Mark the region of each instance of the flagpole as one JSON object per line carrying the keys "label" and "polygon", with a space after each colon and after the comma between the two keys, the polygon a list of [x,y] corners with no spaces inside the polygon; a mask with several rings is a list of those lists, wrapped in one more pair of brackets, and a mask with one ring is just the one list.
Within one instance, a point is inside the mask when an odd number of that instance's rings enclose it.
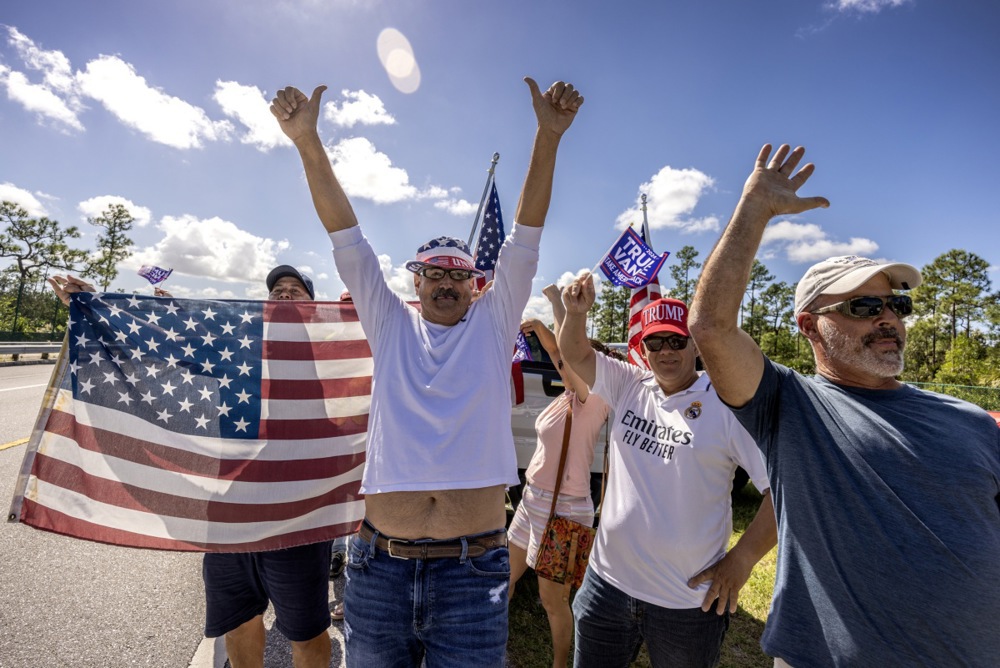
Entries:
{"label": "flagpole", "polygon": [[647,206],[647,196],[644,192],[641,196],[641,207],[643,218],[642,228],[644,240],[648,247],[652,250],[651,237],[648,225]]}
{"label": "flagpole", "polygon": [[473,243],[480,220],[483,208],[489,193],[490,187],[494,179],[495,169],[496,165],[500,158],[500,154],[496,151],[492,157],[491,165],[488,171],[488,176],[477,211],[468,241],[468,245],[470,249],[474,248]]}

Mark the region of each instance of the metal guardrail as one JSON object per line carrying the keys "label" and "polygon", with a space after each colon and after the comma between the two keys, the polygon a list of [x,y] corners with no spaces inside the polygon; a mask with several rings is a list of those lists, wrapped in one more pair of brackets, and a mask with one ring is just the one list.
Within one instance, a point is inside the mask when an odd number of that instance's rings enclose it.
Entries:
{"label": "metal guardrail", "polygon": [[11,356],[14,361],[18,361],[21,355],[41,355],[42,359],[49,359],[49,355],[57,355],[61,348],[61,342],[32,343],[30,342],[0,342],[0,356]]}

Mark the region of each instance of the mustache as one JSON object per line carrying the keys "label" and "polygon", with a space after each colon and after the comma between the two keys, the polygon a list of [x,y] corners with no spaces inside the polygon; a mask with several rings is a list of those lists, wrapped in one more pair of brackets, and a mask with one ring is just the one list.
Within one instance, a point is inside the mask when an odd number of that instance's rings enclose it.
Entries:
{"label": "mustache", "polygon": [[884,340],[891,340],[895,342],[898,347],[902,348],[903,342],[896,328],[891,327],[889,328],[880,329],[876,332],[866,334],[862,339],[863,344],[867,346],[872,343]]}
{"label": "mustache", "polygon": [[459,295],[457,291],[452,288],[448,287],[439,287],[433,291],[431,296],[433,299],[437,299],[443,297],[451,298],[457,300],[459,299]]}

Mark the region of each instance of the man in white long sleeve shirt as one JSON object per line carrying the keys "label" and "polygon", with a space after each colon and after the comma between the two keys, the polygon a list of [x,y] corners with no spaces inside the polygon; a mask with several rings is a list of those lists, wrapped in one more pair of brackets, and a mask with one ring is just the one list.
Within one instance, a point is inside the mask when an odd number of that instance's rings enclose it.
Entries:
{"label": "man in white long sleeve shirt", "polygon": [[349,666],[418,665],[425,657],[428,664],[503,666],[507,632],[507,588],[509,565],[505,532],[504,487],[517,481],[509,412],[508,377],[513,343],[537,264],[538,243],[550,200],[557,147],[584,100],[572,86],[559,81],[543,93],[530,77],[527,81],[538,123],[532,154],[513,228],[499,255],[494,287],[473,305],[473,261],[463,241],[442,237],[425,243],[409,265],[420,304],[419,313],[390,291],[346,196],[334,174],[316,128],[323,86],[316,88],[310,98],[291,86],[278,92],[270,109],[300,153],[316,210],[331,238],[338,270],[351,294],[373,353],[374,369],[366,468],[362,489],[366,496],[366,519],[351,550],[346,594],[346,658]]}

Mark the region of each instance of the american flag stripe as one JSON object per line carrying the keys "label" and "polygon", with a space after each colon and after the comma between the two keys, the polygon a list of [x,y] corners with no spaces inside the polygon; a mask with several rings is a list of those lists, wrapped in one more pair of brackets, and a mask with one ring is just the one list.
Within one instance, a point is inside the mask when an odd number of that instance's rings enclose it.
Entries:
{"label": "american flag stripe", "polygon": [[270,399],[262,403],[261,412],[261,420],[300,420],[315,419],[315,415],[333,418],[357,418],[366,414],[370,403],[369,397],[363,396],[359,397],[306,399],[276,400]]}
{"label": "american flag stripe", "polygon": [[275,550],[292,545],[308,544],[327,540],[327,535],[332,531],[344,536],[357,530],[357,522],[348,522],[341,524],[286,532],[280,535],[252,541],[219,543],[207,541],[203,538],[182,542],[170,537],[140,533],[104,526],[98,522],[80,519],[26,499],[24,503],[24,514],[34,518],[32,525],[36,528],[66,535],[84,537],[98,542],[142,548],[177,551],[226,551],[235,552]]}
{"label": "american flag stripe", "polygon": [[[234,457],[232,453],[226,458],[193,452],[193,448],[186,450],[83,425],[74,421],[72,416],[61,413],[54,413],[39,454],[62,460],[88,470],[102,461],[106,477],[114,479],[114,467],[131,465],[149,467],[148,471],[134,470],[134,474],[144,476],[144,484],[162,472],[206,477],[199,484],[208,489],[217,488],[220,493],[227,489],[223,486],[215,486],[213,479],[255,482],[273,482],[320,479],[341,474],[363,464],[364,455],[348,450],[343,454],[331,454],[329,447],[311,457],[318,448],[304,449],[279,460],[281,477],[277,480],[273,469],[274,459],[244,457]],[[84,462],[93,462],[85,467]]]}
{"label": "american flag stripe", "polygon": [[260,551],[331,539],[355,530],[364,512],[360,489],[370,400],[372,359],[352,304],[293,302],[233,302],[151,299],[139,295],[74,295],[68,360],[62,359],[28,452],[12,512],[30,526],[100,542],[159,549],[209,551]]}
{"label": "american flag stripe", "polygon": [[[93,462],[82,461],[84,468],[44,455],[39,455],[39,470],[45,472],[45,485],[54,485],[60,489],[75,492],[94,501],[136,511],[142,511],[176,518],[197,519],[208,517],[214,522],[243,523],[248,514],[253,512],[255,521],[293,520],[298,516],[329,505],[345,492],[356,495],[359,485],[351,470],[331,479],[330,488],[322,494],[315,495],[310,485],[299,485],[300,498],[292,498],[292,494],[285,494],[286,501],[264,505],[251,502],[258,490],[254,489],[255,484],[247,482],[227,482],[214,485],[215,489],[205,487],[197,477],[188,476],[187,495],[181,496],[177,494],[176,476],[151,476],[140,486],[107,477],[108,471],[102,470],[98,461],[95,472],[85,468]],[[217,501],[219,493],[224,493],[234,501]],[[128,474],[128,466],[123,465],[117,473]],[[295,485],[286,485],[291,491]],[[250,499],[243,503],[238,499]],[[67,512],[73,509],[60,509]],[[162,491],[161,486],[169,490]]]}
{"label": "american flag stripe", "polygon": [[269,340],[264,343],[263,357],[270,359],[301,360],[334,360],[363,358],[368,352],[368,344],[364,339],[357,341],[347,341],[343,342],[331,341],[325,341],[312,343],[303,341],[279,341]]}
{"label": "american flag stripe", "polygon": [[260,424],[259,433],[261,439],[291,440],[297,437],[311,439],[325,439],[366,433],[368,425],[368,415],[350,417],[289,420],[262,420]]}
{"label": "american flag stripe", "polygon": [[[119,494],[108,503],[73,490],[44,481],[39,481],[39,494],[51,499],[47,506],[54,510],[77,519],[94,523],[102,521],[111,528],[136,533],[146,532],[150,535],[162,538],[172,537],[181,542],[201,541],[242,543],[253,539],[263,528],[272,532],[299,531],[319,528],[329,523],[329,518],[323,516],[329,513],[329,506],[318,507],[293,517],[274,520],[246,522],[246,512],[257,512],[252,508],[244,512],[243,521],[216,521],[214,517],[206,523],[207,512],[196,518],[164,514],[156,516],[158,522],[150,523],[151,513],[139,503],[134,507],[128,507],[135,501],[127,494]],[[204,512],[208,510],[208,504],[202,504]],[[113,489],[116,483],[112,483],[108,489]],[[179,506],[181,500],[173,499]]]}
{"label": "american flag stripe", "polygon": [[[263,379],[282,380],[292,384],[298,383],[302,380],[333,378],[348,378],[371,377],[373,369],[372,359],[370,357],[355,359],[323,359],[314,361],[278,359],[264,359],[262,369]],[[308,389],[308,384],[296,385],[301,389]]]}
{"label": "american flag stripe", "polygon": [[301,396],[306,396],[322,398],[335,398],[365,396],[371,394],[371,376],[337,379],[314,379],[302,381],[273,383],[269,378],[262,379],[262,395],[271,397],[271,400],[290,399],[295,399]]}
{"label": "american flag stripe", "polygon": [[[363,450],[365,434],[352,434],[335,438],[311,439],[295,438],[284,441],[276,439],[264,440],[236,439],[227,441],[224,449],[220,449],[217,438],[177,434],[147,423],[133,416],[109,416],[108,409],[94,406],[77,407],[76,416],[71,412],[74,407],[67,392],[61,391],[46,426],[46,433],[61,435],[71,438],[79,431],[81,438],[77,440],[81,446],[94,446],[89,449],[97,451],[106,450],[118,458],[143,457],[142,449],[147,449],[150,457],[179,462],[203,458],[207,462],[214,462],[214,468],[207,463],[203,473],[208,475],[230,460],[250,465],[257,462],[277,461],[282,462],[303,459],[313,460],[333,456],[356,455]],[[110,417],[118,430],[102,428],[98,426],[108,421]]]}
{"label": "american flag stripe", "polygon": [[[356,310],[350,302],[316,302],[283,300],[285,301],[271,301],[257,304],[258,308],[262,306],[266,322],[272,328],[280,324],[307,325],[314,325],[328,330],[349,329],[353,323],[356,327],[355,332],[361,332],[360,322]],[[329,314],[335,309],[338,314],[336,320],[331,320]]]}

